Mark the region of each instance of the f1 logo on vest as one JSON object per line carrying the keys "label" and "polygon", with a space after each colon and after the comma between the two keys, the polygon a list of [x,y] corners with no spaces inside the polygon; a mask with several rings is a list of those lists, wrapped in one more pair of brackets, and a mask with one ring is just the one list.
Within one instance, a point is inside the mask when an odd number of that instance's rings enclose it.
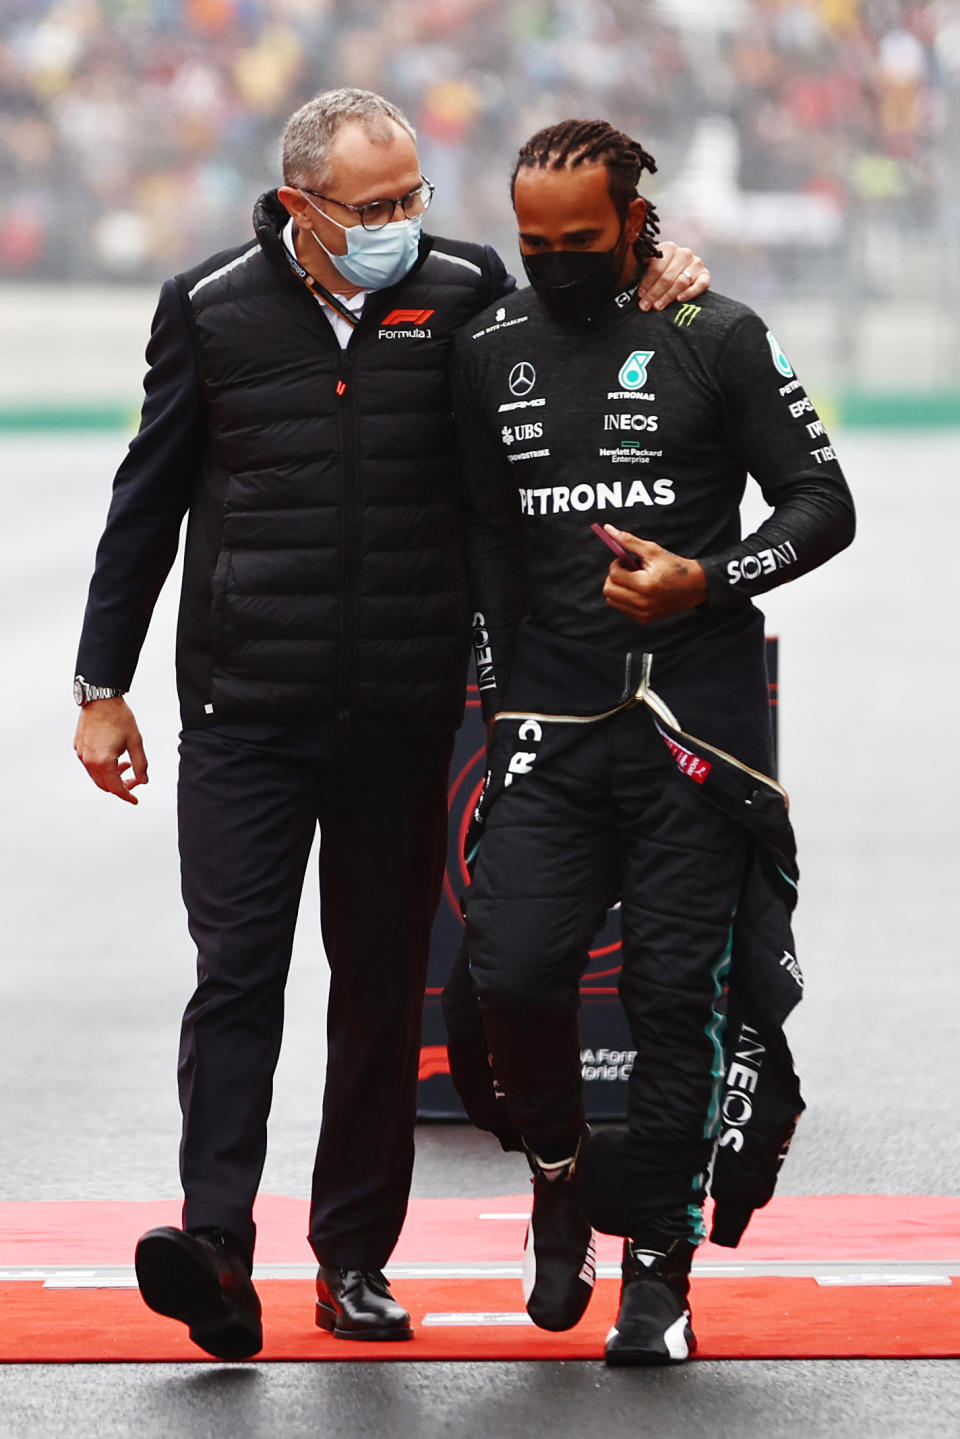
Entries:
{"label": "f1 logo on vest", "polygon": [[421,326],[434,315],[435,309],[408,310],[404,309],[395,309],[381,322],[382,326],[406,324]]}

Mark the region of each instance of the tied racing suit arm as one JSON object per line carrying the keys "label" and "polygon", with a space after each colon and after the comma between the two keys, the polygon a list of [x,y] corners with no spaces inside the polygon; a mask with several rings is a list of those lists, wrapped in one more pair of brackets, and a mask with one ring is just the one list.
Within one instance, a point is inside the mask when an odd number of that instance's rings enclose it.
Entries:
{"label": "tied racing suit arm", "polygon": [[505,688],[514,656],[518,623],[526,611],[525,542],[521,526],[519,493],[500,448],[483,419],[478,404],[478,377],[475,369],[465,365],[458,343],[452,367],[452,392],[460,455],[461,511],[463,520],[468,580],[473,616],[473,639],[478,689],[484,720],[488,720],[502,707]]}
{"label": "tied racing suit arm", "polygon": [[485,276],[487,289],[482,307],[506,296],[516,290],[516,278],[508,273],[500,255],[492,246],[483,245]]}
{"label": "tied racing suit arm", "polygon": [[140,426],[117,472],[105,528],[99,544],[84,617],[76,670],[92,683],[129,690],[156,601],[177,553],[180,527],[201,467],[205,425],[199,367],[187,316],[176,283],[168,280],[162,287],[146,351],[148,367]]}
{"label": "tied racing suit arm", "polygon": [[725,342],[719,358],[719,379],[727,431],[732,447],[757,482],[773,513],[752,534],[721,552],[699,557],[707,582],[707,605],[727,603],[736,596],[755,596],[818,567],[851,543],[856,529],[853,500],[823,424],[775,340],[758,316],[750,314],[738,322]]}

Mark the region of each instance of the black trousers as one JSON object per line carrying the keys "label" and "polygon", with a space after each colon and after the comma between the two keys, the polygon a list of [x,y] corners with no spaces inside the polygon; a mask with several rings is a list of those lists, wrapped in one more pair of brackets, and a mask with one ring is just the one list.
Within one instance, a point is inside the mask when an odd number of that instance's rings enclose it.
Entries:
{"label": "black trousers", "polygon": [[332,1267],[382,1268],[396,1243],[406,1211],[413,1161],[417,1074],[429,937],[440,890],[446,847],[446,790],[453,735],[335,725],[301,729],[248,725],[182,732],[179,809],[182,887],[191,934],[197,946],[198,984],[184,1014],[179,1063],[185,1227],[218,1226],[231,1230],[252,1248],[255,1238],[252,1209],[265,1158],[267,1121],[283,1023],[284,992],[304,874],[316,826],[322,828],[319,870],[322,936],[330,968],[326,1083],[311,1199],[309,1238],[319,1262]]}
{"label": "black trousers", "polygon": [[681,771],[642,704],[596,724],[576,725],[503,719],[497,722],[490,770],[513,777],[490,804],[466,900],[467,942],[496,1077],[505,1095],[510,1118],[535,1150],[547,1158],[566,1154],[582,1120],[576,1011],[589,948],[611,904],[621,899],[622,967],[618,988],[637,1050],[628,1086],[628,1150],[633,1177],[631,1235],[655,1237],[651,1229],[700,1238],[699,1210],[716,1131],[722,1074],[723,988],[730,961],[731,927],[744,875],[748,842],[740,827],[704,802],[697,784]]}

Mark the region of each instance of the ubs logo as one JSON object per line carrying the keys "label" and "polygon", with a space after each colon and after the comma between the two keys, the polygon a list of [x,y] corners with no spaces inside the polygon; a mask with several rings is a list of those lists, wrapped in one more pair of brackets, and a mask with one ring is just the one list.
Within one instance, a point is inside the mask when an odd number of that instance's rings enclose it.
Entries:
{"label": "ubs logo", "polygon": [[516,396],[521,397],[528,395],[533,389],[536,382],[536,372],[532,364],[528,362],[519,362],[511,369],[508,379],[508,386],[511,393]]}

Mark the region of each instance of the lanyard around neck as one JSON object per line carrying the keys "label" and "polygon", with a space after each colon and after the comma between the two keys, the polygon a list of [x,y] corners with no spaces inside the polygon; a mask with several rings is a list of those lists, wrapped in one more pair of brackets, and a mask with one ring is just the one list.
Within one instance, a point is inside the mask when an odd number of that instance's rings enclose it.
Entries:
{"label": "lanyard around neck", "polygon": [[321,298],[344,320],[354,329],[359,323],[359,317],[350,310],[342,301],[319,282],[305,269],[284,244],[284,251],[291,269],[312,293]]}

